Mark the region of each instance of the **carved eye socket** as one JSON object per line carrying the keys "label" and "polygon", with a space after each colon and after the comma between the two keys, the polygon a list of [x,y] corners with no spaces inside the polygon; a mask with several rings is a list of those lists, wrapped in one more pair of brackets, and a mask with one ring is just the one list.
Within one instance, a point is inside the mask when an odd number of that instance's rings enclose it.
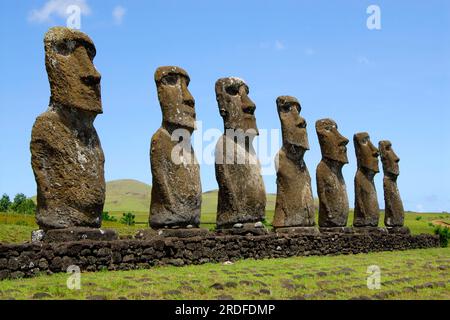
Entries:
{"label": "carved eye socket", "polygon": [[67,56],[73,52],[74,46],[71,42],[65,41],[60,41],[55,44],[54,49],[58,54],[62,55]]}
{"label": "carved eye socket", "polygon": [[96,51],[95,48],[89,46],[85,48],[87,49],[86,50],[91,60],[93,60],[96,55]]}
{"label": "carved eye socket", "polygon": [[281,109],[282,112],[290,112],[292,109],[292,105],[288,104],[284,104]]}
{"label": "carved eye socket", "polygon": [[178,77],[175,75],[168,75],[164,77],[163,77],[161,81],[163,84],[168,85],[176,85],[178,81]]}
{"label": "carved eye socket", "polygon": [[233,85],[231,86],[226,87],[226,92],[230,95],[234,96],[238,94],[239,92],[239,87]]}

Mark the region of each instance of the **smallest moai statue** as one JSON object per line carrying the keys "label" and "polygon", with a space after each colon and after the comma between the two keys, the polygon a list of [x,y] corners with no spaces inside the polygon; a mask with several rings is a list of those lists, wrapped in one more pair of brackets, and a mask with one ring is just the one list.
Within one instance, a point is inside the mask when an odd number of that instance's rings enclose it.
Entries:
{"label": "smallest moai statue", "polygon": [[379,142],[379,148],[384,175],[383,182],[385,209],[385,216],[384,223],[388,231],[394,233],[409,233],[409,229],[404,226],[404,210],[397,184],[397,179],[399,175],[399,162],[400,160],[392,148],[392,145],[390,141],[385,140]]}

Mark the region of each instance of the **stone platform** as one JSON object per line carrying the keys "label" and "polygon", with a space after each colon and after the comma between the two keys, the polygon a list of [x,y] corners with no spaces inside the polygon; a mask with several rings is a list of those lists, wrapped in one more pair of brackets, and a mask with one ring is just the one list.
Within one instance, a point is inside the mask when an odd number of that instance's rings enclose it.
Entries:
{"label": "stone platform", "polygon": [[353,254],[372,252],[440,247],[439,237],[431,234],[413,235],[401,233],[360,233],[356,234],[336,233],[323,233],[319,235],[308,235],[291,233],[283,234],[272,233],[258,236],[250,235],[216,235],[209,233],[204,236],[180,238],[156,236],[149,240],[127,240],[99,241],[85,240],[69,242],[51,243],[0,244],[0,279],[11,278],[31,277],[41,273],[48,274],[60,272],[66,272],[68,266],[74,265],[79,266],[82,271],[113,270],[126,270],[142,268],[150,268],[156,265],[174,265],[178,266],[203,263],[233,261],[241,259],[283,258],[295,256]]}
{"label": "stone platform", "polygon": [[46,231],[42,230],[33,231],[31,237],[33,242],[40,242],[40,241],[49,243],[60,242],[64,242],[84,240],[99,241],[107,241],[118,240],[118,235],[116,231],[111,229],[100,229],[92,228],[76,227],[71,228],[61,229],[54,229]]}

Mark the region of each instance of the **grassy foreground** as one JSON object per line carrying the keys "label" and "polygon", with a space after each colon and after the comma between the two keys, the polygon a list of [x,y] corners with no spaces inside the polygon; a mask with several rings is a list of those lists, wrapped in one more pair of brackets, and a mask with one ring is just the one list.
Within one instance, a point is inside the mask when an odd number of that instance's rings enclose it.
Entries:
{"label": "grassy foreground", "polygon": [[[81,273],[81,290],[69,290],[66,285],[68,274],[59,274],[28,279],[0,281],[0,299],[226,299],[406,299],[450,299],[450,249],[446,248],[375,253],[342,256],[296,257],[284,259],[250,260],[239,261],[231,265],[221,264],[210,264],[180,267],[169,266],[153,268],[146,270]],[[378,265],[381,271],[381,288],[372,290],[367,288],[367,268],[372,265]]]}

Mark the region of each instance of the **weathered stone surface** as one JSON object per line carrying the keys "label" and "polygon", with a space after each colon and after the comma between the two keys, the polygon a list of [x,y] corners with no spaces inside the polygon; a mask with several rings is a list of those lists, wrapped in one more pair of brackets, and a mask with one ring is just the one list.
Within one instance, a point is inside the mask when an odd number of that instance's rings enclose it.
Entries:
{"label": "weathered stone surface", "polygon": [[245,223],[241,224],[241,223],[236,224],[231,228],[217,229],[216,232],[219,235],[264,235],[269,233],[269,232],[266,227],[258,222],[256,223]]}
{"label": "weathered stone surface", "polygon": [[383,183],[385,206],[385,215],[384,224],[388,227],[401,227],[404,223],[404,210],[397,184],[397,179],[399,175],[399,166],[398,164],[400,160],[392,148],[392,145],[390,141],[385,140],[379,142],[379,147],[384,174]]}
{"label": "weathered stone surface", "polygon": [[409,228],[404,226],[396,226],[394,227],[386,227],[387,232],[393,234],[397,233],[404,234],[410,234],[410,232],[411,232]]}
{"label": "weathered stone surface", "polygon": [[205,236],[209,233],[209,229],[199,228],[188,228],[170,229],[166,228],[168,229],[162,229],[158,230],[158,235],[164,237],[188,238],[191,237]]}
{"label": "weathered stone surface", "polygon": [[382,227],[364,226],[360,226],[362,227],[354,227],[353,229],[355,234],[375,234],[373,233],[380,234],[387,234],[388,232],[388,230],[386,228]]}
{"label": "weathered stone surface", "polygon": [[320,227],[319,229],[321,233],[343,233],[350,234],[354,233],[354,228],[348,227]]}
{"label": "weathered stone surface", "polygon": [[254,112],[257,106],[248,98],[249,89],[243,80],[236,78],[222,78],[217,81],[215,86],[216,96],[220,113],[223,119],[225,132],[219,139],[216,146],[215,163],[216,178],[219,186],[217,216],[217,229],[228,228],[237,223],[247,223],[261,221],[265,218],[266,193],[261,174],[261,168],[252,144],[254,138],[258,133]]}
{"label": "weathered stone surface", "polygon": [[192,147],[190,138],[195,126],[195,101],[188,89],[190,79],[186,71],[179,67],[170,66],[158,68],[155,73],[155,79],[160,104],[163,116],[162,127],[152,136],[150,154],[152,177],[152,190],[149,221],[152,228],[156,229],[168,227],[185,227],[191,225],[197,228],[200,222],[201,188],[199,166]]}
{"label": "weathered stone surface", "polygon": [[279,96],[276,101],[278,113],[281,122],[283,145],[276,157],[277,179],[277,194],[273,224],[274,228],[297,227],[310,227],[315,225],[315,212],[310,175],[303,158],[305,153],[309,148],[305,119],[299,115],[301,108],[300,104],[296,98],[288,96]]}
{"label": "weathered stone surface", "polygon": [[109,241],[112,240],[117,240],[118,238],[117,232],[115,230],[107,229],[97,229],[81,227],[76,228],[70,227],[72,228],[59,229],[55,229],[46,231],[43,237],[42,241],[51,243],[56,242],[64,242],[84,240]]}
{"label": "weathered stone surface", "polygon": [[357,161],[357,172],[355,178],[355,202],[353,226],[356,227],[377,227],[379,222],[379,208],[376,191],[374,183],[374,175],[379,172],[378,159],[379,153],[377,148],[371,143],[369,134],[365,132],[354,134],[354,144]]}
{"label": "weathered stone surface", "polygon": [[350,141],[338,132],[338,127],[335,121],[330,119],[321,119],[316,122],[316,130],[322,154],[322,159],[316,170],[316,180],[319,199],[319,226],[323,228],[346,227],[349,210],[349,205],[345,182],[342,173],[342,167],[348,163],[346,144]]}
{"label": "weathered stone surface", "polygon": [[49,29],[44,40],[46,65],[51,91],[50,104],[47,111],[38,117],[33,127],[30,147],[31,151],[31,162],[37,185],[37,223],[43,230],[73,227],[101,227],[101,214],[105,198],[104,157],[99,138],[93,124],[96,115],[102,112],[100,85],[101,76],[92,63],[96,53],[94,44],[88,36],[78,31],[60,27]]}
{"label": "weathered stone surface", "polygon": [[317,235],[321,232],[318,231],[320,230],[315,227],[288,227],[284,228],[276,228],[276,232],[278,233],[285,234],[294,234],[313,235]]}

